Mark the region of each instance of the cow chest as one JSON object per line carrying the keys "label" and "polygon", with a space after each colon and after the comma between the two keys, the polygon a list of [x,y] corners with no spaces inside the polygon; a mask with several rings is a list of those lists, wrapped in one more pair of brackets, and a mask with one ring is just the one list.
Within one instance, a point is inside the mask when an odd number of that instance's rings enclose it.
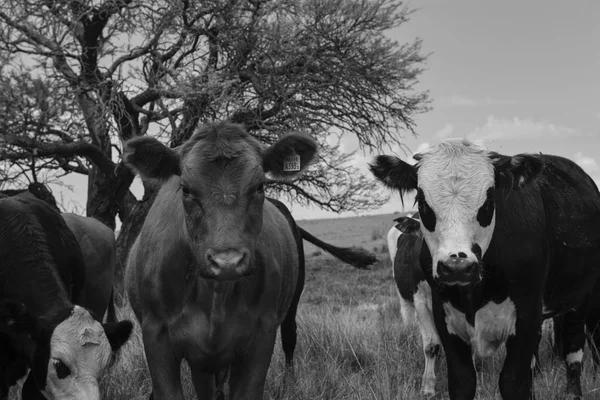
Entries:
{"label": "cow chest", "polygon": [[487,357],[494,353],[511,335],[515,335],[516,309],[514,304],[508,296],[502,303],[497,303],[490,301],[481,308],[475,314],[474,325],[469,324],[464,313],[454,308],[449,302],[443,303],[443,307],[445,312],[445,320],[447,327],[449,333],[457,336],[466,343],[471,345],[475,353],[480,357]]}

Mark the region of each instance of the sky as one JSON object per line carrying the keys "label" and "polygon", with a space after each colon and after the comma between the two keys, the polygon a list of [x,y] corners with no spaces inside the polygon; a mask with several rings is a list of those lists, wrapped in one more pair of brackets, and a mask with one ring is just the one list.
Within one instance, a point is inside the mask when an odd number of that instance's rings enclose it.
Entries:
{"label": "sky", "polygon": [[[416,117],[416,137],[404,131],[404,142],[414,154],[446,138],[465,137],[479,142],[489,149],[508,155],[526,152],[538,152],[560,155],[575,161],[600,184],[600,1],[594,0],[513,0],[493,1],[471,0],[416,0],[405,3],[416,10],[410,21],[389,32],[389,36],[400,44],[413,41],[417,36],[423,40],[423,53],[430,53],[425,70],[415,89],[430,91],[432,110]],[[322,210],[290,205],[296,219],[330,218],[358,215],[352,212],[339,214]],[[86,183],[80,177],[78,181],[66,180],[76,188],[75,193],[64,192],[63,197],[81,205],[85,204]],[[393,193],[390,201],[380,209],[368,213],[374,214],[387,213],[412,209],[412,202],[406,202],[404,210],[397,194]],[[365,171],[374,154],[363,153],[356,157],[355,164]],[[356,140],[349,136],[343,139],[344,150],[351,151],[356,148]],[[396,155],[407,161],[411,156],[399,151]]]}

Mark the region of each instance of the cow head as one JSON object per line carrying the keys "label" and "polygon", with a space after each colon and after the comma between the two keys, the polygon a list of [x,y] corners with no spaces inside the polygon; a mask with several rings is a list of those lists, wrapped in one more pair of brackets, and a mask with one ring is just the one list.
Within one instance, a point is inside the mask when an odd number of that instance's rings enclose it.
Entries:
{"label": "cow head", "polygon": [[8,348],[2,350],[11,352],[15,356],[7,366],[9,371],[16,366],[30,367],[36,388],[48,399],[100,399],[99,382],[110,363],[112,356],[128,339],[133,326],[130,321],[102,324],[96,321],[87,310],[78,305],[53,315],[33,319],[22,304],[5,300],[0,305],[0,329],[12,340],[1,343]]}
{"label": "cow head", "polygon": [[207,279],[224,280],[235,280],[253,273],[255,268],[254,257],[257,240],[262,227],[264,198],[265,173],[269,173],[276,178],[293,178],[302,172],[316,156],[317,143],[307,135],[291,134],[284,136],[271,146],[265,149],[239,125],[223,122],[203,126],[187,141],[177,149],[170,149],[152,137],[137,137],[125,143],[124,161],[145,179],[172,184],[174,179],[178,185],[177,194],[183,206],[185,236],[197,263],[199,275]]}
{"label": "cow head", "polygon": [[478,282],[481,278],[480,262],[491,241],[495,225],[496,193],[515,190],[532,182],[541,170],[542,164],[538,158],[529,155],[505,156],[481,148],[466,140],[447,140],[414,157],[418,162],[413,166],[393,156],[378,156],[370,166],[372,173],[388,187],[399,190],[401,195],[415,190],[421,222],[421,230],[431,253],[433,270],[433,277],[444,283],[465,285]]}
{"label": "cow head", "polygon": [[39,318],[38,325],[42,326],[36,334],[36,342],[37,346],[33,360],[32,371],[38,389],[49,399],[100,399],[99,382],[109,365],[113,354],[127,341],[134,326],[129,321],[101,324],[92,317],[88,310],[79,306],[73,306],[66,315],[54,315],[48,320],[47,316]]}

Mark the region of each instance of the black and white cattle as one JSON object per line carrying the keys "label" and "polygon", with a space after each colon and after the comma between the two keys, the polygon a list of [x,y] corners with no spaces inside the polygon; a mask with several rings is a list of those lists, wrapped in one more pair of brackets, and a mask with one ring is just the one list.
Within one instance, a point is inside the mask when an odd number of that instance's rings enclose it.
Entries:
{"label": "black and white cattle", "polygon": [[585,337],[584,329],[587,301],[600,276],[600,192],[591,178],[575,163],[559,156],[519,154],[511,157],[483,149],[466,140],[447,140],[414,157],[419,162],[413,166],[393,156],[378,156],[370,167],[375,176],[388,186],[404,193],[415,191],[421,222],[421,231],[425,239],[419,260],[431,288],[435,324],[443,346],[448,366],[448,387],[451,399],[473,399],[476,391],[476,373],[471,359],[470,346],[479,357],[492,354],[502,343],[506,343],[506,356],[499,380],[500,393],[504,399],[528,399],[532,397],[532,372],[542,319],[564,314],[563,353],[567,368],[567,393],[578,399],[581,395],[580,375]]}
{"label": "black and white cattle", "polygon": [[436,386],[435,363],[441,347],[440,339],[435,326],[433,317],[431,289],[420,266],[419,259],[423,238],[420,229],[419,214],[395,218],[396,223],[390,230],[387,237],[388,247],[392,264],[393,274],[399,294],[402,318],[405,324],[414,322],[415,318],[422,338],[423,350],[425,361],[421,390],[423,394],[434,395]]}
{"label": "black and white cattle", "polygon": [[9,389],[30,370],[22,388],[22,399],[100,399],[99,382],[111,363],[112,355],[128,340],[133,326],[130,321],[112,322],[103,324],[94,318],[92,312],[79,304],[86,284],[86,270],[82,252],[76,238],[56,208],[28,193],[18,195],[0,200],[0,399],[7,397]]}

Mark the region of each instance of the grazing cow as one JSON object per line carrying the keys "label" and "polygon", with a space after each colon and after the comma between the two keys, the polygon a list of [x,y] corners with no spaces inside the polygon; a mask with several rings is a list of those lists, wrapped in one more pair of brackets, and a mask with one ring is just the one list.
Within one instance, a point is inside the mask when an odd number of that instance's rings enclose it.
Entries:
{"label": "grazing cow", "polygon": [[479,357],[493,353],[502,343],[506,343],[506,357],[499,381],[500,393],[504,399],[528,399],[532,397],[532,372],[542,319],[564,314],[563,353],[567,368],[567,393],[576,398],[581,398],[581,364],[585,338],[584,327],[587,300],[600,275],[600,192],[591,178],[572,161],[557,156],[520,154],[512,157],[485,150],[465,140],[448,140],[414,157],[419,162],[413,166],[393,156],[378,156],[370,167],[375,176],[388,186],[405,193],[415,191],[421,222],[421,231],[425,239],[420,258],[421,266],[431,287],[435,325],[443,345],[448,367],[448,386],[451,399],[473,399],[476,391],[476,374],[470,355],[470,345]]}
{"label": "grazing cow", "polygon": [[79,303],[90,311],[96,320],[102,322],[106,312],[106,322],[116,322],[116,315],[113,296],[113,289],[116,254],[116,243],[113,231],[95,218],[87,217],[69,213],[63,213],[62,216],[69,228],[73,233],[79,244],[83,257],[85,269],[85,280],[79,298]]}
{"label": "grazing cow", "polygon": [[179,365],[185,358],[191,370],[192,380],[198,398],[211,399],[221,393],[220,380],[223,375],[229,375],[230,399],[261,399],[278,329],[281,324],[282,345],[290,368],[296,339],[295,312],[304,282],[301,243],[301,237],[308,237],[302,229],[294,229],[295,222],[282,203],[265,200],[264,187],[266,172],[279,179],[290,179],[300,173],[316,155],[317,145],[310,137],[298,134],[287,135],[265,149],[240,126],[225,121],[201,127],[190,139],[177,149],[170,149],[151,137],[134,138],[125,144],[124,161],[144,178],[160,183],[161,187],[130,253],[126,273],[126,287],[130,303],[141,325],[145,351],[152,381],[154,400],[183,400]]}
{"label": "grazing cow", "polygon": [[395,219],[397,223],[390,230],[387,237],[394,278],[399,293],[402,318],[405,323],[413,321],[415,314],[422,339],[423,349],[425,360],[421,392],[426,395],[434,395],[436,383],[435,366],[436,360],[441,348],[441,343],[435,327],[432,310],[431,289],[420,266],[419,259],[423,240],[420,230],[419,214],[415,214]]}
{"label": "grazing cow", "polygon": [[[99,399],[99,382],[114,353],[125,343],[131,333],[132,325],[130,321],[102,324],[95,320],[87,309],[78,305],[81,288],[85,281],[82,253],[77,241],[58,211],[28,192],[0,200],[0,299],[6,315],[21,318],[3,318],[0,346],[3,354],[11,353],[8,358],[1,357],[0,393],[7,394],[8,388],[30,368],[30,373],[23,386],[22,395],[23,400],[42,398],[55,399]],[[26,321],[21,324],[14,321]]]}

